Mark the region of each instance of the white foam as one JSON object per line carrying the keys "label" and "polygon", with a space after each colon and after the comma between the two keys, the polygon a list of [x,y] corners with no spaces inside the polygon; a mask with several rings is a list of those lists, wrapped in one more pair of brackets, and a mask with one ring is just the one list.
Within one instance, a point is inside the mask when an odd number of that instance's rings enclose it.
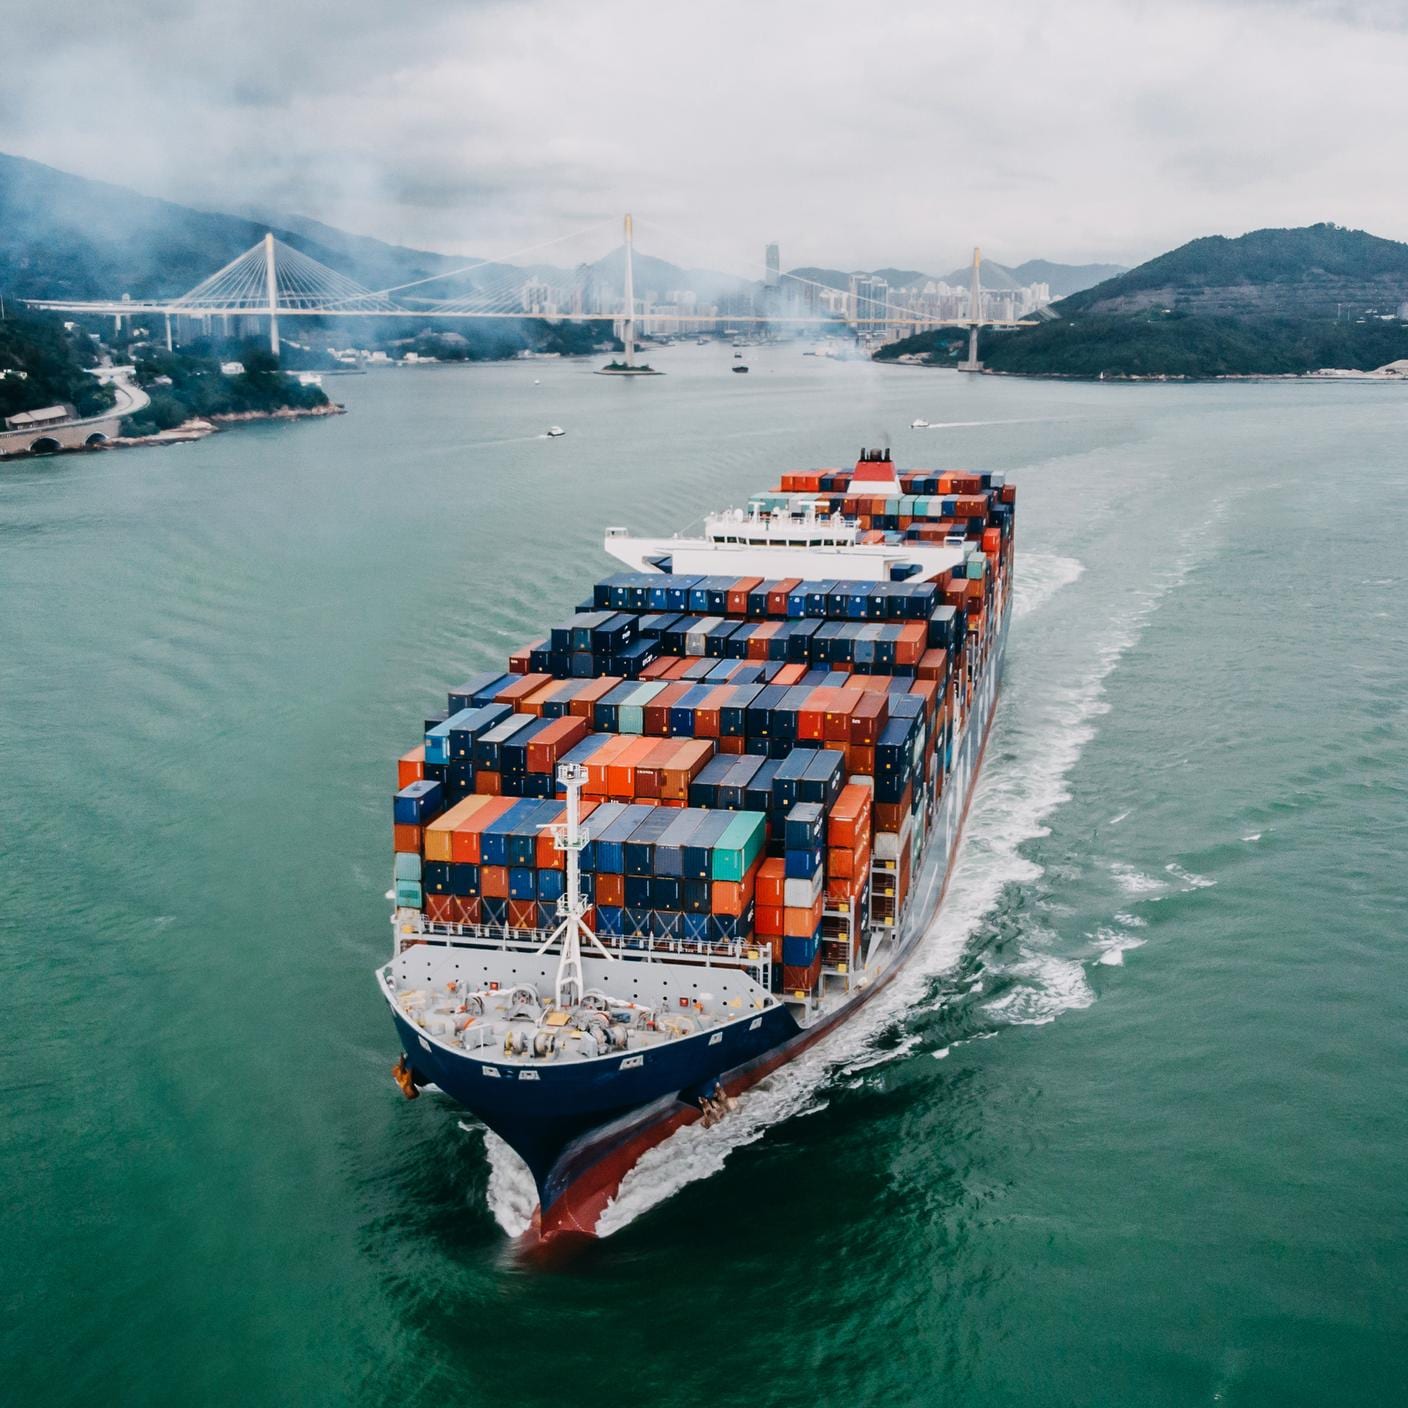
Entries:
{"label": "white foam", "polygon": [[1084,564],[1075,558],[1047,553],[1035,552],[1018,556],[1016,564],[1013,609],[1016,618],[1023,618],[1044,605],[1061,589],[1076,582],[1084,571]]}
{"label": "white foam", "polygon": [[1213,879],[1190,872],[1175,862],[1171,862],[1165,866],[1165,871],[1169,873],[1182,882],[1186,890],[1197,890],[1215,886],[1217,882]]}
{"label": "white foam", "polygon": [[1108,966],[1119,966],[1123,964],[1125,952],[1142,946],[1146,940],[1131,933],[1128,928],[1116,929],[1102,926],[1091,936],[1098,950],[1097,963]]}
{"label": "white foam", "polygon": [[1120,824],[1124,820],[1130,815],[1130,811],[1127,810],[1109,819],[1107,824],[1112,826]]}
{"label": "white foam", "polygon": [[1042,1025],[1053,1021],[1064,1012],[1089,1007],[1096,1000],[1080,961],[1047,952],[1034,952],[1004,969],[1006,976],[1017,981],[1015,985],[983,1006],[985,1015],[1006,1025]]}
{"label": "white foam", "polygon": [[1126,912],[1119,912],[1114,915],[1115,921],[1129,928],[1140,928],[1147,927],[1148,922],[1145,918]]}
{"label": "white foam", "polygon": [[1245,835],[1240,839],[1244,842],[1249,843],[1260,842],[1263,833],[1258,832]]}
{"label": "white foam", "polygon": [[1139,895],[1159,892],[1166,888],[1165,882],[1136,870],[1133,866],[1120,862],[1111,862],[1108,867],[1117,884],[1126,894]]}
{"label": "white foam", "polygon": [[951,1049],[948,1045],[931,1053],[934,1059],[939,1060],[946,1059],[950,1054]]}

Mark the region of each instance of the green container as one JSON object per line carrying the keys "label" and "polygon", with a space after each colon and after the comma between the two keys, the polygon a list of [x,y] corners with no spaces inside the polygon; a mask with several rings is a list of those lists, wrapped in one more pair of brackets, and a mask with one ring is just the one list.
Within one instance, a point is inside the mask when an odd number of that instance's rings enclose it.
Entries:
{"label": "green container", "polygon": [[617,733],[642,735],[644,731],[643,709],[645,705],[666,687],[663,682],[648,681],[644,683],[627,698],[618,708],[618,718]]}
{"label": "green container", "polygon": [[716,843],[712,852],[711,875],[712,880],[741,882],[762,851],[766,836],[766,815],[758,812],[738,812]]}
{"label": "green container", "polygon": [[966,566],[966,575],[969,580],[981,580],[985,577],[986,559],[983,555],[979,554],[968,559]]}
{"label": "green container", "polygon": [[394,878],[397,883],[404,881],[418,883],[421,879],[421,858],[418,854],[399,852],[395,854],[394,871]]}
{"label": "green container", "polygon": [[396,908],[406,908],[419,910],[423,908],[422,886],[418,881],[398,880],[395,886]]}

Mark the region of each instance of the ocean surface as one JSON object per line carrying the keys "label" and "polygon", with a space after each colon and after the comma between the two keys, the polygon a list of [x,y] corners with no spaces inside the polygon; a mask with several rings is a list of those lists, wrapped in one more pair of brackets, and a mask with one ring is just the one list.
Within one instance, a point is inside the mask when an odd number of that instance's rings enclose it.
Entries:
{"label": "ocean surface", "polygon": [[[667,377],[627,383],[560,360],[328,378],[343,418],[240,428],[198,444],[0,464],[0,1266],[0,1396],[14,1405],[535,1405],[587,1400],[720,1405],[1388,1405],[1408,1396],[1408,395],[1377,385],[1070,386],[838,362],[755,348],[744,379],[723,346],[659,352]],[[1004,695],[949,904],[905,977],[859,1022],[749,1096],[732,1118],[654,1153],[624,1189],[604,1240],[564,1271],[525,1270],[511,1250],[532,1198],[510,1155],[441,1099],[401,1100],[388,1073],[399,1049],[371,973],[387,953],[392,765],[452,684],[538,634],[609,570],[601,529],[677,530],[796,467],[839,465],[882,443],[906,466],[1002,469],[1019,484],[1017,601]]]}

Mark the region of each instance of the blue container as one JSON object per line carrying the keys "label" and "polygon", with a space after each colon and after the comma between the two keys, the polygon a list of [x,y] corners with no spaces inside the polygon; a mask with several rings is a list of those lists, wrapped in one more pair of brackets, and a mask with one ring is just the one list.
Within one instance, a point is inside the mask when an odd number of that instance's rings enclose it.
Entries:
{"label": "blue container", "polygon": [[687,912],[682,915],[681,937],[687,941],[699,943],[708,942],[710,935],[710,914],[706,912],[691,913]]}
{"label": "blue container", "polygon": [[509,868],[509,898],[517,900],[527,900],[537,898],[535,871],[527,867],[514,866]]}
{"label": "blue container", "polygon": [[804,938],[785,936],[783,940],[783,963],[788,966],[809,967],[815,960],[820,948],[820,933]]}
{"label": "blue container", "polygon": [[649,876],[626,874],[623,885],[625,905],[628,910],[647,910],[651,904],[651,881]]}
{"label": "blue container", "polygon": [[[821,847],[824,837],[824,810],[820,805],[813,803],[799,803],[788,812],[785,825],[784,843],[787,850],[807,851]],[[800,872],[804,878],[809,878],[813,871]]]}
{"label": "blue container", "polygon": [[700,809],[672,809],[675,818],[657,840],[654,847],[654,862],[653,875],[678,878],[683,874],[683,848],[702,822],[705,814]]}
{"label": "blue container", "polygon": [[654,852],[656,843],[677,817],[677,809],[658,807],[651,809],[651,814],[645,818],[625,843],[625,873],[629,876],[648,876],[654,873]]}
{"label": "blue container", "polygon": [[508,916],[507,910],[508,900],[501,898],[485,898],[481,901],[482,911],[482,920],[485,925],[506,925]]}
{"label": "blue container", "polygon": [[622,908],[613,906],[597,906],[596,911],[596,921],[598,930],[605,936],[614,937],[620,937],[623,932],[624,912]]}
{"label": "blue container", "polygon": [[735,819],[736,814],[720,812],[706,817],[682,848],[682,873],[684,878],[701,881],[710,880],[712,873],[712,849]]}
{"label": "blue container", "polygon": [[450,865],[446,862],[432,862],[425,862],[420,880],[423,889],[426,894],[450,894]]}
{"label": "blue container", "polygon": [[796,849],[789,847],[784,854],[785,876],[790,879],[812,879],[822,867],[823,853],[821,848]]}
{"label": "blue container", "polygon": [[657,809],[644,803],[623,806],[620,816],[602,830],[594,833],[596,837],[595,868],[597,873],[625,874],[625,843],[646,818]]}
{"label": "blue container", "polygon": [[547,868],[536,871],[537,896],[541,901],[550,902],[555,901],[565,892],[565,872],[555,869]]}
{"label": "blue container", "polygon": [[712,912],[710,882],[706,880],[682,879],[681,884],[681,906],[684,912],[707,916]]}
{"label": "blue container", "polygon": [[476,897],[480,893],[479,868],[478,864],[453,862],[448,865],[449,875],[448,893],[461,897]]}
{"label": "blue container", "polygon": [[626,804],[618,802],[607,802],[595,808],[584,824],[588,839],[580,855],[580,867],[584,873],[593,873],[596,869],[596,838],[624,812]]}
{"label": "blue container", "polygon": [[438,781],[423,779],[410,783],[395,794],[393,805],[394,820],[397,824],[423,826],[439,814],[443,807],[443,785]]}

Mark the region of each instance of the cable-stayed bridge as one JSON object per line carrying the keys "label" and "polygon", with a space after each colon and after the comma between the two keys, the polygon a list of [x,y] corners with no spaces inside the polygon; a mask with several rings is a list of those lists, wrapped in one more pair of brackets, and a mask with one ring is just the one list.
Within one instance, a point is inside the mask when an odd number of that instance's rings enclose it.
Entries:
{"label": "cable-stayed bridge", "polygon": [[[26,300],[31,308],[116,318],[164,316],[168,348],[172,345],[172,319],[266,319],[272,351],[280,351],[280,321],[292,318],[348,319],[610,321],[626,344],[625,368],[633,368],[637,327],[662,333],[775,324],[882,335],[949,326],[970,328],[969,365],[975,368],[978,326],[1022,326],[1020,318],[985,316],[979,256],[975,248],[966,310],[940,309],[932,299],[899,303],[885,284],[868,276],[854,276],[847,290],[779,269],[775,260],[749,273],[702,274],[667,264],[635,249],[635,220],[625,216],[622,243],[602,249],[605,226],[595,226],[495,259],[483,259],[391,287],[370,289],[271,234],[179,297],[166,299]],[[637,294],[642,262],[659,279],[662,268],[693,287]],[[595,258],[577,258],[567,267],[529,259],[573,242]]]}

